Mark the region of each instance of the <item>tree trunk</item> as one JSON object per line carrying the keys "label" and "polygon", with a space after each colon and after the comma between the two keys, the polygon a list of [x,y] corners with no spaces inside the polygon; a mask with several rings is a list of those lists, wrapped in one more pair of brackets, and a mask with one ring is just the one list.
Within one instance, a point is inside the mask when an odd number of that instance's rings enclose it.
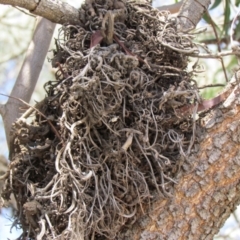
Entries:
{"label": "tree trunk", "polygon": [[201,126],[196,133],[199,142],[195,145],[187,164],[182,167],[187,171],[179,177],[172,199],[167,199],[162,198],[155,200],[150,209],[132,227],[121,232],[119,239],[139,239],[143,240],[156,239],[166,239],[170,240],[181,239],[212,239],[219,230],[229,216],[239,204],[240,200],[239,190],[240,174],[240,140],[239,136],[240,132],[240,120],[239,91],[237,86],[232,92],[229,97],[223,104],[208,112],[204,116],[200,117]]}
{"label": "tree trunk", "polygon": [[6,137],[9,148],[10,149],[12,123],[16,121],[22,114],[22,109],[27,107],[15,98],[23,99],[25,102],[29,102],[39,77],[44,62],[47,54],[52,37],[55,28],[55,24],[51,22],[46,19],[38,17],[38,19],[33,37],[31,42],[29,46],[23,63],[10,95],[11,96],[5,105],[4,104],[0,110],[3,119]]}

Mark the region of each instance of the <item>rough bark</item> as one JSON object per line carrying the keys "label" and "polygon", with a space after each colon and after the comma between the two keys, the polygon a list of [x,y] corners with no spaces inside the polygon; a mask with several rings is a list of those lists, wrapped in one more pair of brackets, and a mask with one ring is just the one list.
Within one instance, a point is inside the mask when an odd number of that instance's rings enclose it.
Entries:
{"label": "rough bark", "polygon": [[0,0],[0,4],[5,4],[20,7],[29,10],[31,13],[45,18],[52,22],[62,24],[66,23],[71,24],[79,24],[79,13],[77,9],[68,4],[58,0],[53,1],[49,0]]}
{"label": "rough bark", "polygon": [[157,199],[152,205],[150,211],[146,209],[146,214],[131,227],[132,228],[121,233],[120,239],[139,239],[143,240],[152,239],[166,239],[170,240],[181,239],[183,240],[188,239],[212,239],[229,216],[231,212],[235,210],[240,201],[240,197],[239,193],[240,187],[240,120],[240,109],[239,92],[236,87],[223,105],[219,106],[207,113],[205,117],[201,118],[202,127],[198,129],[197,134],[200,142],[194,146],[194,150],[189,158],[189,163],[183,166],[186,170],[186,174],[179,176],[174,195],[172,199]]}
{"label": "rough bark", "polygon": [[192,0],[185,0],[182,5],[179,12],[178,17],[179,28],[184,32],[194,29],[202,17],[203,14],[209,6],[211,2],[210,0],[204,0],[200,1]]}

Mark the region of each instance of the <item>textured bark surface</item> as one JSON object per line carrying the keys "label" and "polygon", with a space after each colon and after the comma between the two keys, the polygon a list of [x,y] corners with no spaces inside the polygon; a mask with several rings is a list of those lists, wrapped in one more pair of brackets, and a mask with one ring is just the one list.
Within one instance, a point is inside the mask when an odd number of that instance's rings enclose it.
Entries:
{"label": "textured bark surface", "polygon": [[182,5],[179,12],[178,16],[179,24],[179,28],[183,31],[188,31],[194,29],[202,17],[203,14],[209,6],[211,2],[210,0],[203,0],[199,1],[195,0],[185,0]]}
{"label": "textured bark surface", "polygon": [[[44,17],[51,21],[57,23],[62,24],[67,23],[75,25],[75,24],[78,25],[79,23],[79,11],[70,5],[61,1],[56,0],[54,1],[45,1],[41,0],[37,7],[32,13],[36,15]],[[47,17],[45,17],[46,13]]]}
{"label": "textured bark surface", "polygon": [[66,23],[71,24],[79,24],[79,11],[75,8],[68,4],[58,0],[50,1],[52,0],[0,0],[0,4],[5,4],[20,7],[28,10],[32,13],[34,14],[45,18],[52,22],[62,24]]}
{"label": "textured bark surface", "polygon": [[239,193],[240,187],[240,119],[240,106],[239,95],[233,93],[224,104],[209,112],[201,120],[202,128],[197,130],[197,135],[199,139],[199,143],[194,146],[194,151],[189,159],[189,163],[184,165],[186,173],[179,177],[173,198],[171,200],[161,199],[156,200],[152,205],[150,211],[146,209],[146,215],[140,219],[130,228],[121,233],[118,239],[139,239],[143,240],[156,239],[166,239],[170,240],[183,239],[211,239],[219,230],[231,213],[240,202],[240,197]]}

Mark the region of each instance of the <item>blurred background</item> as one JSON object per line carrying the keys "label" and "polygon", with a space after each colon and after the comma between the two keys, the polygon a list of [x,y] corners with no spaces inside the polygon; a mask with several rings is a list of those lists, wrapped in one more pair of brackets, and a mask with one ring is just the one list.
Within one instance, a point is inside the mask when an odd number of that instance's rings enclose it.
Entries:
{"label": "blurred background", "polygon": [[[9,95],[19,71],[25,55],[24,54],[31,40],[36,22],[36,17],[30,14],[26,11],[22,9],[14,8],[10,6],[0,5],[0,27],[1,31],[0,38],[0,92]],[[239,10],[240,0],[213,0],[209,10],[209,14],[205,14],[203,20],[199,23],[198,28],[205,31],[198,35],[195,41],[200,42],[210,50],[214,52],[224,51],[230,48],[230,30],[232,22]],[[218,59],[200,59],[199,63],[203,71],[194,78],[198,82],[199,86],[203,86],[211,84],[226,84],[226,81],[230,79],[234,72],[238,67],[238,63],[235,56],[224,57],[222,61]],[[0,209],[0,240],[15,239],[21,234],[21,229],[11,229],[12,219],[12,212],[14,208],[14,199],[9,203],[9,208],[4,208]],[[219,240],[227,239],[230,240],[236,240],[240,239],[240,208],[239,206],[229,218],[218,234],[214,239]],[[44,83],[54,79],[54,71],[52,70],[50,62],[46,59],[37,85],[30,104],[40,101],[45,95],[43,87]],[[0,175],[6,171],[7,167],[8,150],[2,119],[0,119]],[[207,99],[215,96],[221,91],[222,87],[212,87],[201,89],[202,96]],[[153,6],[156,7],[177,3],[177,0],[153,0]],[[234,30],[233,37],[235,41],[240,41],[240,25],[237,20],[234,25]],[[77,8],[81,5],[82,0],[64,0],[68,3]],[[8,99],[0,95],[0,103],[5,103]],[[58,36],[59,24],[55,31],[54,37]],[[54,39],[53,37],[50,49],[54,49]],[[193,65],[197,59],[192,59],[189,66]],[[50,50],[47,57],[51,58],[52,54]],[[0,181],[0,189],[2,183]]]}

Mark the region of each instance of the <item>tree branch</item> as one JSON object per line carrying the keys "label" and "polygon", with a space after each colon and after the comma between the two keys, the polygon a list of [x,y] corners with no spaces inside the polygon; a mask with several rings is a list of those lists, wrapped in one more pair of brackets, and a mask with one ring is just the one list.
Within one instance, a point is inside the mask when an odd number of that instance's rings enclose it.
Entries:
{"label": "tree branch", "polygon": [[155,7],[160,11],[168,11],[172,14],[177,13],[180,9],[180,8],[182,5],[183,1],[169,5],[165,5],[160,7]]}
{"label": "tree branch", "polygon": [[211,2],[210,0],[185,0],[182,5],[179,12],[178,17],[179,22],[178,22],[180,30],[184,32],[186,32],[195,28],[199,21],[201,20],[202,16],[206,9],[208,9],[209,6]]}
{"label": "tree branch", "polygon": [[[24,100],[25,102],[29,102],[37,82],[50,44],[54,29],[55,29],[55,24],[43,18],[39,18],[37,24],[32,40],[27,51],[26,56],[10,96]],[[3,119],[8,145],[9,147],[10,141],[10,133],[12,124],[21,114],[21,109],[24,105],[20,102],[10,97],[8,101],[4,107],[4,111],[1,112]]]}
{"label": "tree branch", "polygon": [[[68,4],[58,0],[53,1],[47,0],[0,0],[0,4],[6,4],[23,8],[28,10],[32,13],[36,15],[41,16],[53,22],[61,24],[67,23],[75,25],[80,24],[79,11],[75,8]],[[179,21],[179,25],[182,31],[187,31],[194,28],[200,20],[204,11],[207,9],[210,4],[210,0],[204,0],[200,1],[196,0],[187,0],[179,3],[161,7],[157,8],[160,10],[168,10],[172,13],[178,12],[180,5],[181,7],[178,16]]]}
{"label": "tree branch", "polygon": [[119,239],[139,239],[143,240],[152,239],[176,239],[180,240],[189,239],[213,239],[213,237],[219,230],[225,221],[240,202],[240,197],[239,193],[240,187],[240,137],[240,123],[239,86],[235,86],[235,88],[231,87],[232,92],[227,100],[219,107],[217,107],[203,118],[201,117],[202,127],[197,130],[197,135],[199,143],[195,144],[193,151],[187,162],[182,167],[187,171],[179,177],[175,190],[174,197],[170,199],[157,198],[151,207],[150,212],[146,206],[144,215],[130,228],[122,230]]}
{"label": "tree branch", "polygon": [[49,0],[0,0],[0,4],[4,4],[9,5],[20,7],[28,10],[33,14],[43,17],[47,19],[52,22],[62,24],[67,23],[75,25],[80,24],[79,15],[79,11],[75,8],[68,4],[58,0],[53,1]]}

